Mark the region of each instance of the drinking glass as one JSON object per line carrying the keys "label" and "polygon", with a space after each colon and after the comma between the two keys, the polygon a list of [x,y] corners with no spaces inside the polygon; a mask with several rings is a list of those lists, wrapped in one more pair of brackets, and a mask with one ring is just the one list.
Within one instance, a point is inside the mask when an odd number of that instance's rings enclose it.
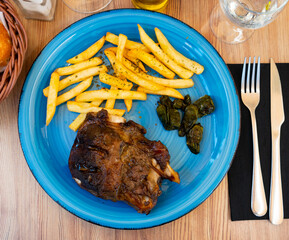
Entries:
{"label": "drinking glass", "polygon": [[89,13],[87,14],[94,13],[100,11],[106,7],[110,4],[112,0],[63,0],[64,4],[71,9],[76,12],[83,13]]}
{"label": "drinking glass", "polygon": [[137,8],[148,10],[155,11],[162,11],[166,8],[168,1],[169,0],[132,0],[133,5]]}
{"label": "drinking glass", "polygon": [[288,0],[225,0],[219,0],[219,3],[213,10],[210,17],[210,26],[213,32],[217,38],[224,42],[234,44],[240,43],[245,41],[250,38],[254,31],[254,30],[265,26],[274,20],[284,7],[287,4]]}

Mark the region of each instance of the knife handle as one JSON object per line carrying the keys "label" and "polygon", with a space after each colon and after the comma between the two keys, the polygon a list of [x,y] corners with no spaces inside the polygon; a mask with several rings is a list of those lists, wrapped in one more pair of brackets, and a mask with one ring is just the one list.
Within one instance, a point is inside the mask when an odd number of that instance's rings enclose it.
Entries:
{"label": "knife handle", "polygon": [[255,215],[260,217],[265,215],[267,211],[267,204],[264,187],[261,168],[260,161],[259,150],[258,141],[257,128],[255,115],[255,111],[253,110],[252,109],[251,114],[252,129],[253,141],[253,167],[252,184],[251,203],[251,207],[252,211]]}
{"label": "knife handle", "polygon": [[276,225],[281,224],[283,220],[283,202],[282,189],[281,176],[280,155],[280,128],[279,131],[272,132],[272,160],[271,175],[271,179],[270,204],[269,217],[271,222]]}

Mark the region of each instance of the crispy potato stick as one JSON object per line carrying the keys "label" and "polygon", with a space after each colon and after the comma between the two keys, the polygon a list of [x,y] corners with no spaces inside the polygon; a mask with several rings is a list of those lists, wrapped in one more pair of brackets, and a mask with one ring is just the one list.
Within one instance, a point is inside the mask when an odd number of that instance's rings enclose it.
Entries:
{"label": "crispy potato stick", "polygon": [[[73,84],[81,81],[89,77],[98,75],[99,74],[102,72],[107,72],[107,67],[104,65],[100,65],[102,66],[98,66],[86,69],[67,77],[63,79],[59,82],[59,87],[58,91],[60,91]],[[49,86],[48,85],[43,91],[44,96],[48,96],[49,88]]]}
{"label": "crispy potato stick", "polygon": [[[142,62],[138,59],[134,57],[128,55],[128,52],[130,52],[126,49],[124,49],[123,56],[132,62],[142,70],[142,71],[147,72],[147,71],[144,66]],[[115,53],[116,55],[117,47],[111,47],[109,48],[108,48],[103,52],[107,51],[111,51]]]}
{"label": "crispy potato stick", "polygon": [[[116,74],[118,75],[115,68],[115,62],[116,58],[115,53],[117,48],[112,48],[114,47],[110,48],[109,48],[105,50],[104,51],[110,62]],[[132,100],[130,99],[124,99],[124,102],[126,106],[128,113],[131,109],[132,107]],[[122,79],[126,82],[127,82],[125,78],[124,80],[122,76],[118,76],[121,77],[122,77]],[[123,60],[126,60],[124,57]],[[129,89],[128,89],[126,90],[131,90]],[[111,50],[113,51],[110,51]]]}
{"label": "crispy potato stick", "polygon": [[131,99],[124,99],[124,102],[126,106],[127,110],[128,113],[130,111],[132,107],[132,103],[133,103]]}
{"label": "crispy potato stick", "polygon": [[[194,81],[193,83],[192,79],[165,79],[159,78],[152,76],[149,75],[144,73],[142,73],[138,75],[146,79],[159,84],[166,87],[173,88],[179,88],[177,89],[184,88],[189,88],[193,86],[194,86]],[[144,76],[145,75],[147,76]]]}
{"label": "crispy potato stick", "polygon": [[182,78],[188,79],[188,78],[192,77],[193,74],[194,73],[180,66],[176,63],[168,56],[164,53],[160,47],[148,36],[139,24],[138,25],[139,31],[141,40],[147,48],[149,48],[154,55],[164,64],[169,68],[176,73]]}
{"label": "crispy potato stick", "polygon": [[117,90],[99,89],[101,90],[97,90],[87,91],[82,93],[76,97],[76,101],[80,102],[91,101],[95,101],[95,99],[131,99],[142,100],[146,100],[146,94],[144,93],[133,91]]}
{"label": "crispy potato stick", "polygon": [[95,106],[90,103],[85,103],[72,101],[68,101],[67,103],[67,107],[69,111],[81,113],[96,112],[97,112],[103,109],[107,110],[109,114],[111,114],[121,116],[125,113],[125,110],[121,109],[109,109],[98,107]]}
{"label": "crispy potato stick", "polygon": [[115,53],[113,51],[109,50],[110,48],[109,49],[105,49],[104,52],[110,63],[113,68],[114,72],[116,72],[115,68],[115,64],[116,58]]}
{"label": "crispy potato stick", "polygon": [[80,126],[81,126],[84,121],[85,121],[86,117],[87,114],[85,113],[80,113],[75,119],[69,126],[69,128],[73,130],[73,131],[77,131]]}
{"label": "crispy potato stick", "polygon": [[56,107],[56,102],[58,91],[59,85],[59,81],[60,75],[54,72],[51,75],[50,81],[50,85],[49,90],[47,101],[47,107],[46,122],[46,126],[48,126],[53,117],[55,113]]}
{"label": "crispy potato stick", "polygon": [[[105,49],[106,52],[105,53],[111,63],[111,64],[113,67],[116,74],[118,75],[115,69],[114,63],[115,64],[116,57],[114,53],[116,52],[117,48],[113,48]],[[124,99],[124,102],[126,106],[128,113],[131,110],[132,106],[132,99]],[[125,90],[129,90],[131,89],[133,85],[130,85],[132,86],[128,89]],[[123,81],[127,82],[126,79],[123,79]],[[109,51],[109,49],[110,49],[113,51]],[[123,60],[127,60],[125,59],[123,58]],[[124,78],[121,76],[120,76],[120,77]],[[125,50],[126,52],[126,49]]]}
{"label": "crispy potato stick", "polygon": [[135,59],[131,57],[127,56],[127,58],[139,67],[142,71],[147,72],[147,71],[144,66],[142,62],[138,59]]}
{"label": "crispy potato stick", "polygon": [[[75,119],[69,126],[73,131],[77,131],[78,129],[82,124],[85,120],[86,118],[86,113],[80,113],[76,119],[75,117]],[[96,107],[100,106],[103,101],[104,100],[97,100],[93,102],[91,102],[91,106],[92,105]],[[108,115],[110,116],[119,118],[123,118],[118,116],[113,115]]]}
{"label": "crispy potato stick", "polygon": [[162,90],[156,91],[149,90],[142,87],[138,87],[137,91],[142,92],[144,92],[150,94],[161,95],[165,95],[176,98],[183,99],[185,98],[181,95],[182,94],[175,89],[171,88],[166,88]]}
{"label": "crispy potato stick", "polygon": [[[131,49],[138,48],[148,52],[150,52],[150,50],[142,44],[140,43],[128,40],[127,41],[125,47],[129,49]],[[115,45],[118,45],[119,39],[119,37],[117,35],[107,32],[106,37],[106,41],[107,41]]]}
{"label": "crispy potato stick", "polygon": [[[105,106],[105,108],[112,109],[114,108],[115,103],[115,99],[107,99]],[[118,88],[114,86],[110,86],[112,87],[109,89],[114,90],[118,90]]]}
{"label": "crispy potato stick", "polygon": [[194,82],[190,79],[166,79],[153,76],[149,75],[145,73],[139,68],[133,64],[133,63],[128,60],[124,58],[123,61],[123,65],[129,69],[129,70],[133,71],[142,78],[156,83],[165,87],[178,88],[188,88],[193,86],[194,84]]}
{"label": "crispy potato stick", "polygon": [[[130,111],[132,107],[132,102],[133,104],[132,99],[124,99],[124,102],[126,106],[127,110],[127,112],[131,112]],[[134,85],[132,85],[130,89],[129,89],[130,91],[133,86]]]}
{"label": "crispy potato stick", "polygon": [[130,90],[133,86],[134,85],[130,82],[125,81],[116,77],[110,75],[106,73],[100,73],[99,78],[100,81],[104,83],[115,87],[118,88],[125,90]]}
{"label": "crispy potato stick", "polygon": [[91,102],[91,104],[97,107],[100,106],[103,101],[103,99],[96,99],[96,100]]}
{"label": "crispy potato stick", "polygon": [[73,64],[81,62],[90,58],[94,56],[103,46],[105,42],[105,36],[104,36],[101,38],[96,42],[84,51],[72,58],[68,60],[67,59],[67,63]]}
{"label": "crispy potato stick", "polygon": [[116,61],[115,66],[115,68],[118,73],[126,78],[131,81],[145,88],[153,90],[160,90],[164,88],[164,87],[160,85],[147,80],[140,77],[136,74],[127,68],[122,64],[120,62]]}
{"label": "crispy potato stick", "polygon": [[152,55],[148,53],[137,49],[134,49],[130,51],[129,50],[128,55],[137,58],[153,69],[159,73],[163,76],[167,78],[172,79],[175,77],[175,73],[170,70],[155,57]]}
{"label": "crispy potato stick", "polygon": [[89,78],[85,80],[80,83],[75,87],[59,96],[57,98],[56,104],[57,106],[69,100],[83,92],[90,86],[92,81],[93,77],[89,77]]}
{"label": "crispy potato stick", "polygon": [[192,60],[187,58],[180,53],[176,50],[173,47],[169,42],[162,32],[157,28],[155,28],[155,32],[159,43],[163,51],[174,61],[183,67],[197,74],[201,74],[204,70],[204,67],[198,63]]}
{"label": "crispy potato stick", "polygon": [[[78,129],[82,124],[85,120],[87,115],[86,113],[80,113],[75,119],[69,126],[69,128],[73,130],[73,131],[77,131]],[[112,115],[110,114],[108,115],[109,119],[110,122],[119,123],[124,123],[126,121],[125,118],[121,117],[122,116]]]}
{"label": "crispy potato stick", "polygon": [[121,34],[119,34],[119,41],[116,54],[116,59],[121,62],[123,57],[123,54],[125,47],[127,39],[127,37],[125,35]]}
{"label": "crispy potato stick", "polygon": [[65,67],[59,68],[55,70],[58,74],[62,76],[63,75],[68,75],[73,74],[82,70],[99,65],[103,62],[102,61],[100,58],[96,57],[90,59],[79,63]]}

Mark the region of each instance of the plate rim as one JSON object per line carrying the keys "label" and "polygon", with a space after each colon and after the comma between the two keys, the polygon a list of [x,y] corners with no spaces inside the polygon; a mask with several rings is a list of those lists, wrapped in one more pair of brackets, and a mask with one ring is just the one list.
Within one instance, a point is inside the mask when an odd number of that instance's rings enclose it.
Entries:
{"label": "plate rim", "polygon": [[[211,43],[198,31],[186,23],[172,16],[167,15],[163,13],[150,11],[149,10],[128,8],[122,8],[120,9],[112,9],[100,12],[87,16],[76,21],[70,24],[64,28],[51,38],[40,51],[36,57],[33,61],[25,77],[25,79],[21,88],[18,106],[18,112],[17,123],[19,140],[22,151],[27,165],[34,178],[47,195],[55,202],[64,209],[75,216],[90,223],[100,226],[113,229],[128,230],[136,230],[147,229],[156,227],[164,225],[174,221],[186,215],[201,205],[204,201],[208,199],[221,183],[227,174],[233,163],[239,144],[241,128],[241,110],[240,97],[232,74],[228,66],[221,55]],[[239,120],[239,124],[238,128],[237,135],[236,147],[227,169],[226,168],[225,173],[220,180],[212,190],[208,191],[208,195],[203,198],[196,206],[190,208],[181,215],[175,218],[165,222],[147,226],[141,227],[122,227],[106,225],[98,222],[89,220],[82,216],[78,215],[69,209],[63,204],[56,199],[56,196],[52,196],[48,193],[49,191],[42,186],[38,180],[34,171],[28,163],[26,157],[25,151],[22,143],[22,139],[20,131],[20,111],[23,95],[23,90],[27,83],[27,79],[35,63],[48,45],[63,32],[70,28],[76,24],[80,24],[88,19],[93,18],[96,16],[104,14],[108,14],[111,12],[124,12],[126,11],[142,12],[155,15],[159,15],[173,20],[179,23],[184,25],[194,31],[206,42],[210,45],[217,54],[224,64],[228,71],[232,80],[234,87],[238,105],[239,109],[238,114]]]}

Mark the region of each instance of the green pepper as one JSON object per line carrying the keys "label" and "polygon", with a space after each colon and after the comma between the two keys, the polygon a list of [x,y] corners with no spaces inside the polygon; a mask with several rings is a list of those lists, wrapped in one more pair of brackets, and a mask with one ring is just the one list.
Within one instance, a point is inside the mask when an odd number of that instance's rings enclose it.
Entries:
{"label": "green pepper", "polygon": [[213,112],[215,108],[213,101],[210,96],[206,95],[204,95],[204,96],[200,98],[196,101],[193,103],[198,109],[198,118],[200,118],[209,114]]}
{"label": "green pepper", "polygon": [[184,101],[181,99],[175,99],[173,102],[173,108],[178,109],[182,109],[184,104]]}
{"label": "green pepper", "polygon": [[173,102],[173,108],[177,109],[181,109],[181,110],[185,111],[185,108],[189,105],[191,104],[191,99],[189,95],[186,95],[184,98],[184,100],[180,99],[175,99]]}
{"label": "green pepper", "polygon": [[196,122],[198,117],[198,109],[195,105],[191,104],[185,108],[185,111],[180,128],[178,133],[181,137],[185,136],[185,135]]}
{"label": "green pepper", "polygon": [[189,95],[186,95],[184,98],[184,104],[187,106],[191,104],[191,99]]}
{"label": "green pepper", "polygon": [[181,124],[181,117],[179,112],[177,109],[173,109],[172,107],[172,103],[169,97],[165,96],[162,96],[159,103],[158,102],[157,113],[159,118],[162,123],[162,124],[166,130],[174,130],[179,128]]}
{"label": "green pepper", "polygon": [[167,106],[159,104],[157,108],[157,114],[164,127],[166,128],[166,127],[168,123],[168,117],[166,107]]}
{"label": "green pepper", "polygon": [[168,109],[169,122],[168,126],[169,130],[172,130],[179,129],[179,128],[181,124],[181,117],[179,111],[176,109]]}
{"label": "green pepper", "polygon": [[198,123],[193,126],[186,135],[186,142],[188,147],[192,153],[197,154],[200,152],[200,143],[202,139],[203,135],[203,128],[200,123]]}
{"label": "green pepper", "polygon": [[167,96],[161,96],[160,99],[159,103],[169,108],[172,108],[173,103],[172,103],[171,99]]}

